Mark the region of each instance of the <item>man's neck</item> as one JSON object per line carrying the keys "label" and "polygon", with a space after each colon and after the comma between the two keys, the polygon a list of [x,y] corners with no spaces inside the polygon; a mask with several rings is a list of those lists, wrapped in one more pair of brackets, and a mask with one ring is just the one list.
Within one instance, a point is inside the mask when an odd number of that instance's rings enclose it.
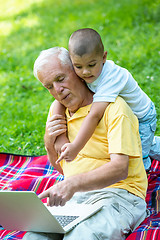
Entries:
{"label": "man's neck", "polygon": [[77,108],[73,110],[74,109],[70,110],[72,109],[68,109],[70,116],[74,116],[73,115],[79,108],[89,105],[93,102],[93,93],[91,91],[87,91],[87,93],[83,99],[82,97],[82,102],[80,102],[80,103],[77,107]]}

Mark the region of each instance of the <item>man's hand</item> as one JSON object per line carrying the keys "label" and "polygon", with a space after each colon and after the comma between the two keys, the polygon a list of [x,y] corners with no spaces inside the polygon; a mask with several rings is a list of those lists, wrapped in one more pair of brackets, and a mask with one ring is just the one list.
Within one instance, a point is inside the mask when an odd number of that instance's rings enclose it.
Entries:
{"label": "man's hand", "polygon": [[78,152],[74,144],[72,143],[67,143],[63,145],[61,149],[61,154],[57,161],[55,162],[59,163],[63,158],[65,161],[69,161],[67,162],[74,160],[78,153]]}
{"label": "man's hand", "polygon": [[56,168],[59,172],[63,174],[63,172],[61,166],[58,164],[56,164],[56,161],[58,157],[55,147],[55,143],[57,136],[61,135],[61,134],[66,132],[67,128],[66,121],[64,117],[58,114],[56,114],[49,118],[46,124],[46,130],[44,138],[45,144],[45,146],[49,160],[54,168]]}
{"label": "man's hand", "polygon": [[46,123],[46,130],[47,130],[49,135],[56,137],[60,135],[65,132],[66,132],[66,121],[64,117],[64,116],[57,114],[55,115],[54,115],[50,118],[49,119]]}
{"label": "man's hand", "polygon": [[45,191],[40,194],[39,193],[39,198],[42,199],[47,197],[48,198],[47,203],[48,206],[63,206],[65,205],[67,201],[71,199],[75,192],[74,190],[73,183],[69,180],[71,179],[67,179],[60,182],[59,182]]}
{"label": "man's hand", "polygon": [[66,122],[65,118],[62,116],[57,114],[55,115],[54,115],[50,118],[49,119],[46,123],[45,141],[45,145],[47,149],[49,149],[54,148],[54,144],[57,136],[61,135],[61,134],[66,132],[67,129]]}

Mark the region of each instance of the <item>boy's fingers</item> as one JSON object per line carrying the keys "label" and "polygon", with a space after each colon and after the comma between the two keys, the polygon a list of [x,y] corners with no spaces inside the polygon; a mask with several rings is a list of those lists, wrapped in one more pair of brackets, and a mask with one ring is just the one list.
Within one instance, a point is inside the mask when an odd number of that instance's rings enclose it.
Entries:
{"label": "boy's fingers", "polygon": [[67,147],[67,144],[65,144],[61,147],[61,151],[64,152],[64,151]]}
{"label": "boy's fingers", "polygon": [[57,160],[56,163],[58,163],[62,160],[63,160],[64,157],[62,152],[60,156]]}
{"label": "boy's fingers", "polygon": [[61,149],[61,154],[59,158],[57,159],[56,163],[59,163],[62,159],[63,161],[64,156],[65,158],[66,152],[67,151],[65,151],[67,147],[67,143],[63,145]]}

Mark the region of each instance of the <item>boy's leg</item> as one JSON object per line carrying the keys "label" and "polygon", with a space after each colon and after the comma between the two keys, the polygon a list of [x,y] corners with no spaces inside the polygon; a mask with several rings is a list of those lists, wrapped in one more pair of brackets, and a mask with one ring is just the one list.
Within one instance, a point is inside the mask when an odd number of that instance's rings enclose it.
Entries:
{"label": "boy's leg", "polygon": [[[147,170],[149,169],[151,165],[150,152],[154,137],[154,135],[156,128],[156,120],[157,122],[156,116],[156,112],[154,104],[152,103],[150,110],[146,116],[141,119],[139,119],[139,131],[141,139],[142,149],[143,160],[145,169]],[[153,150],[152,153],[153,155]]]}
{"label": "boy's leg", "polygon": [[160,161],[160,137],[159,136],[155,136],[152,143],[150,153],[149,151],[149,156],[153,159]]}

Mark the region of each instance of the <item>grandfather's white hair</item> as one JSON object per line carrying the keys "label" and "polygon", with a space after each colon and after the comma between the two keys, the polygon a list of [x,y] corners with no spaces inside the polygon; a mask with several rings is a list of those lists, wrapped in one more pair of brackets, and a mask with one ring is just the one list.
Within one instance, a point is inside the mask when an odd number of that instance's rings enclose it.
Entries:
{"label": "grandfather's white hair", "polygon": [[33,72],[34,75],[39,81],[38,76],[38,72],[42,70],[43,66],[49,62],[49,57],[52,56],[57,55],[62,65],[70,65],[68,66],[72,67],[72,64],[70,59],[68,50],[62,47],[55,47],[51,48],[41,51],[37,59],[35,60]]}

